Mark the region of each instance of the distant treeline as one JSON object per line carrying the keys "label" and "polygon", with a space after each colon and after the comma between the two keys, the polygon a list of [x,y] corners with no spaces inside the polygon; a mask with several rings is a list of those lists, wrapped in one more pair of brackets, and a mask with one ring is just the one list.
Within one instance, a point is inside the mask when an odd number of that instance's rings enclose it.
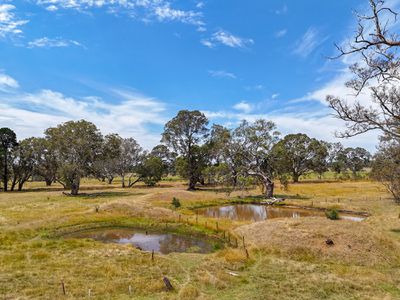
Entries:
{"label": "distant treeline", "polygon": [[273,122],[260,119],[252,123],[243,120],[237,128],[231,129],[215,124],[208,126],[209,122],[204,114],[198,111],[182,110],[165,125],[160,144],[149,151],[145,151],[134,138],[122,138],[116,133],[103,136],[96,125],[84,120],[67,122],[45,130],[43,138],[33,137],[18,141],[14,132],[8,128],[0,129],[1,182],[4,190],[21,190],[25,182],[32,178],[41,178],[49,186],[54,182],[59,182],[74,195],[78,194],[81,178],[91,176],[112,184],[115,177],[122,177],[122,187],[131,187],[140,180],[150,186],[155,185],[164,176],[177,174],[188,180],[188,190],[194,190],[198,184],[212,183],[238,188],[257,183],[262,185],[266,197],[273,197],[274,180],[279,179],[282,184],[286,186],[290,180],[297,183],[300,176],[312,171],[320,175],[329,170],[339,174],[350,170],[355,178],[358,172],[370,166],[371,154],[363,148],[345,148],[341,143],[330,143],[311,138],[301,133],[281,136]]}

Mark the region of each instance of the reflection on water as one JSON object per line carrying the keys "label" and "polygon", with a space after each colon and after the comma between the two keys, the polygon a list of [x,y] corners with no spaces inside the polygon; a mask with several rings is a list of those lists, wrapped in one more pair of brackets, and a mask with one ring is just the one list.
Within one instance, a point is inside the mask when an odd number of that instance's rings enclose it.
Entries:
{"label": "reflection on water", "polygon": [[213,248],[210,242],[197,238],[168,233],[160,233],[160,234],[140,232],[130,229],[98,229],[94,230],[81,232],[69,235],[69,237],[78,238],[89,238],[104,242],[110,242],[124,244],[131,244],[145,251],[153,251],[166,254],[173,252],[184,252],[207,253],[212,252]]}
{"label": "reflection on water", "polygon": [[[232,220],[245,221],[262,221],[267,219],[280,218],[295,218],[317,216],[325,216],[325,212],[317,210],[312,210],[292,208],[286,208],[249,204],[237,204],[239,205],[219,206],[196,209],[197,213],[208,217],[221,218],[227,218]],[[364,219],[363,217],[344,214],[340,214],[340,218],[355,221],[360,221]]]}

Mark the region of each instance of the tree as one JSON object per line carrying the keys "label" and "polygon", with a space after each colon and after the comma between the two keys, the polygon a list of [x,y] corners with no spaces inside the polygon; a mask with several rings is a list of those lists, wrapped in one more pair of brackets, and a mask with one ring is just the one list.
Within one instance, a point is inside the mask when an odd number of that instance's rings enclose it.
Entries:
{"label": "tree", "polygon": [[164,165],[161,159],[160,158],[155,156],[149,155],[144,160],[138,167],[136,172],[138,175],[139,179],[149,186],[153,186],[155,185],[161,180],[165,170],[164,169]]}
{"label": "tree", "polygon": [[399,141],[389,139],[381,138],[381,144],[379,150],[376,154],[372,166],[372,177],[379,181],[383,183],[384,185],[393,196],[395,200],[395,202],[400,203],[400,145]]}
{"label": "tree", "polygon": [[370,88],[373,104],[369,106],[364,105],[359,101],[349,102],[343,99],[330,95],[326,97],[330,106],[336,113],[338,118],[346,121],[347,130],[341,133],[340,136],[349,137],[364,133],[368,131],[378,129],[388,136],[394,138],[400,138],[400,92],[399,85],[400,77],[399,73],[400,61],[398,49],[400,45],[400,37],[390,29],[396,20],[397,14],[390,8],[385,5],[385,1],[379,0],[369,0],[371,9],[370,15],[358,14],[358,31],[353,42],[346,46],[337,46],[340,52],[339,57],[352,55],[356,55],[361,59],[349,68],[354,76],[346,85],[354,90],[358,96],[366,87]]}
{"label": "tree", "polygon": [[358,147],[356,148],[347,148],[345,149],[346,157],[346,164],[347,168],[351,170],[353,174],[353,178],[357,178],[357,173],[370,165],[371,155],[367,150],[363,148]]}
{"label": "tree", "polygon": [[271,157],[271,151],[273,147],[277,142],[279,138],[279,131],[277,133],[275,123],[261,119],[251,123],[243,120],[239,127],[232,132],[232,138],[229,145],[235,152],[235,163],[240,163],[239,173],[245,176],[250,176],[259,179],[262,184],[267,198],[273,197],[274,187],[274,177],[275,175],[274,164]]}
{"label": "tree", "polygon": [[[194,145],[193,147],[192,145],[190,160],[182,156],[177,158],[175,167],[178,174],[182,177],[189,180],[189,183],[192,182],[195,184],[199,182],[203,184],[205,183],[204,176],[203,172],[207,166],[208,158],[208,147],[205,145]],[[193,188],[189,188],[189,190]]]}
{"label": "tree", "polygon": [[188,190],[194,190],[198,179],[198,173],[197,162],[200,152],[198,147],[206,138],[208,131],[207,124],[208,126],[208,121],[204,114],[196,110],[195,111],[181,110],[175,117],[166,124],[162,136],[162,142],[173,149],[177,153],[181,156],[181,161],[183,158],[186,162],[180,162],[181,166],[185,165],[185,172],[189,181],[188,186]]}
{"label": "tree", "polygon": [[71,195],[77,195],[79,191],[80,181],[82,177],[94,174],[94,163],[101,154],[102,135],[94,124],[84,120],[78,121],[70,121],[59,125],[53,128],[48,128],[45,132],[46,137],[49,141],[52,149],[56,156],[59,167],[57,179],[66,188],[71,189]]}
{"label": "tree", "polygon": [[144,155],[143,150],[138,143],[134,138],[126,138],[122,140],[121,148],[120,157],[116,165],[117,167],[117,173],[122,179],[122,187],[125,188],[125,178],[129,173],[128,182],[128,187],[132,187],[137,181],[132,181],[134,174],[135,168],[140,164],[142,160]]}
{"label": "tree", "polygon": [[342,144],[340,143],[332,143],[328,145],[328,162],[330,169],[334,171],[335,173],[339,174],[347,170],[347,158],[345,150]]}
{"label": "tree", "polygon": [[17,141],[15,132],[8,128],[1,128],[0,131],[0,153],[2,157],[3,165],[3,174],[2,174],[4,186],[5,193],[8,189],[8,185],[9,175],[8,177],[9,156],[10,152],[13,148],[13,147],[17,146]]}
{"label": "tree", "polygon": [[46,181],[46,186],[50,186],[56,179],[57,174],[58,166],[57,158],[52,148],[49,140],[44,138],[31,138],[30,140],[33,152],[34,168],[34,174],[41,176]]}
{"label": "tree", "polygon": [[311,169],[318,174],[319,178],[320,179],[321,179],[323,174],[329,170],[329,163],[328,161],[329,153],[328,151],[329,143],[328,143],[324,141],[320,141],[313,139],[311,147],[314,154],[311,160]]}
{"label": "tree", "polygon": [[107,179],[108,184],[111,184],[113,180],[118,172],[118,163],[121,158],[122,151],[122,147],[123,139],[117,134],[110,134],[105,136],[103,142],[101,150],[101,155],[95,163],[95,169],[96,177],[103,179]]}
{"label": "tree", "polygon": [[18,183],[18,191],[21,191],[24,184],[33,174],[34,169],[35,165],[34,153],[33,142],[34,138],[30,138],[23,140],[15,147],[13,149],[10,156],[12,174],[11,185],[11,190],[12,192],[15,188]]}
{"label": "tree", "polygon": [[320,162],[321,157],[317,157],[323,155],[325,160],[325,152],[321,143],[316,140],[311,138],[304,134],[298,134],[291,134],[287,135],[275,145],[274,149],[277,159],[277,163],[281,172],[285,172],[291,173],[294,184],[299,181],[299,177],[317,166],[315,165]]}
{"label": "tree", "polygon": [[163,164],[164,174],[165,175],[172,174],[172,175],[176,173],[175,167],[176,153],[170,151],[168,147],[165,145],[161,144],[156,146],[152,149],[150,154],[153,156],[160,158]]}

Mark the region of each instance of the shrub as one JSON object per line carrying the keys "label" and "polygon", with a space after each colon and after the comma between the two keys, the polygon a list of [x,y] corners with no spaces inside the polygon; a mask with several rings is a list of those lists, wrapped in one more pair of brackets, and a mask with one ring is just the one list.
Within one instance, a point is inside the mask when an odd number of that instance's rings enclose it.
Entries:
{"label": "shrub", "polygon": [[174,196],[171,203],[175,208],[179,208],[181,205],[180,200],[175,197]]}
{"label": "shrub", "polygon": [[327,218],[331,220],[338,220],[339,218],[339,213],[337,209],[330,209],[325,212]]}

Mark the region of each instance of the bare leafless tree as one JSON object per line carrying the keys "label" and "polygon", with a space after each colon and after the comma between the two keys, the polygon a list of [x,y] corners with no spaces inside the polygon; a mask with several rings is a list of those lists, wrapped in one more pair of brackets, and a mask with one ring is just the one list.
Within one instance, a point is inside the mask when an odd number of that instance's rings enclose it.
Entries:
{"label": "bare leafless tree", "polygon": [[395,138],[400,138],[400,76],[399,72],[400,58],[398,52],[400,44],[400,36],[391,29],[397,20],[397,13],[391,8],[386,6],[385,1],[381,0],[369,0],[371,11],[369,15],[357,13],[358,28],[354,38],[348,45],[335,45],[340,53],[337,58],[345,56],[354,55],[359,58],[357,62],[350,66],[350,70],[355,76],[345,85],[354,90],[357,96],[366,88],[370,89],[374,105],[366,106],[357,101],[350,103],[343,99],[330,95],[326,97],[331,108],[335,110],[337,117],[346,121],[347,130],[338,135],[345,137],[349,137],[364,133],[368,131],[378,129]]}

